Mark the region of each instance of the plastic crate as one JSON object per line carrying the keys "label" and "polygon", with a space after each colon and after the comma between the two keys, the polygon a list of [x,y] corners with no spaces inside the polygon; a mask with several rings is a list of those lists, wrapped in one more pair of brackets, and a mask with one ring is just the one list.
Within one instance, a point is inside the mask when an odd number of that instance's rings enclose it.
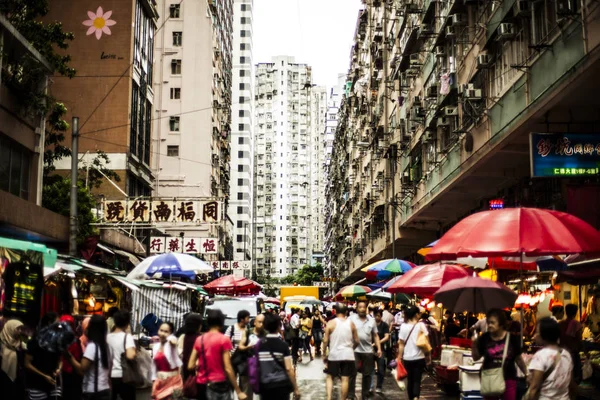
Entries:
{"label": "plastic crate", "polygon": [[453,346],[458,346],[464,348],[471,348],[472,346],[472,340],[463,338],[456,338],[452,337],[454,338],[450,338],[450,342],[449,344]]}

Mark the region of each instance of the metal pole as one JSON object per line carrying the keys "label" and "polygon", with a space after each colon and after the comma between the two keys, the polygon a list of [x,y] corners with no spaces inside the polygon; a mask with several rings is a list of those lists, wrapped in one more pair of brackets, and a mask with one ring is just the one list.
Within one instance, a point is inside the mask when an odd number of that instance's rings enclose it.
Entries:
{"label": "metal pole", "polygon": [[77,250],[77,194],[78,188],[77,184],[78,174],[78,148],[79,126],[79,117],[72,117],[72,144],[71,167],[71,185],[70,208],[70,231],[69,252],[71,256],[76,256]]}
{"label": "metal pole", "polygon": [[247,258],[246,255],[247,247],[246,249],[247,239],[247,229],[248,223],[246,222],[244,222],[244,262]]}

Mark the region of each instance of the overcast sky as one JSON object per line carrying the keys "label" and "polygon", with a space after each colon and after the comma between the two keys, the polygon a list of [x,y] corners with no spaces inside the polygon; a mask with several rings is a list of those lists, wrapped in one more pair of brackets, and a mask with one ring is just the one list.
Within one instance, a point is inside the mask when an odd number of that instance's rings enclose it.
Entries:
{"label": "overcast sky", "polygon": [[350,51],[359,10],[361,6],[361,0],[254,0],[253,25],[253,63],[271,62],[271,56],[284,55],[295,56],[296,62],[309,64],[313,69],[313,83],[330,87],[337,83],[337,74],[348,72]]}

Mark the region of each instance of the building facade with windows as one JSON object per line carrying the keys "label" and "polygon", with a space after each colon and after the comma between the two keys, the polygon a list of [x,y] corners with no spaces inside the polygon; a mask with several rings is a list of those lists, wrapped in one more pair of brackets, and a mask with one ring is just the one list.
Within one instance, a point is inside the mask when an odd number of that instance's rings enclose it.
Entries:
{"label": "building facade with windows", "polygon": [[[64,0],[52,1],[46,20],[60,21],[64,31],[74,33],[75,39],[69,43],[68,53],[71,58],[70,64],[76,71],[76,77],[72,79],[58,75],[54,75],[51,92],[52,96],[64,103],[68,110],[67,121],[74,115],[80,118],[80,137],[79,142],[80,164],[89,165],[98,150],[105,152],[111,162],[107,166],[118,174],[121,180],[116,183],[120,190],[108,184],[102,185],[100,192],[107,198],[124,198],[123,192],[130,196],[150,196],[156,175],[152,169],[153,155],[152,145],[153,105],[155,100],[154,43],[158,11],[154,2],[150,0],[111,1],[101,5],[91,1],[81,1],[74,3]],[[70,159],[66,158],[56,163],[57,173],[66,173],[70,168]],[[71,139],[69,131],[65,136],[65,145],[70,146]]]}
{"label": "building facade with windows", "polygon": [[[227,217],[230,198],[230,151],[232,92],[233,0],[188,2],[176,0],[157,0],[157,6],[160,16],[157,23],[160,28],[156,35],[155,54],[155,99],[157,106],[154,111],[155,120],[153,136],[156,155],[153,168],[157,177],[152,193],[156,197],[204,198],[217,198],[224,201],[226,219],[221,225],[186,227],[183,235],[203,237],[219,237],[219,258],[232,260],[231,222]],[[181,229],[175,227],[166,229],[166,234],[179,235]]]}
{"label": "building facade with windows", "polygon": [[252,40],[253,0],[234,0],[233,45],[233,86],[232,90],[234,102],[232,106],[232,134],[231,146],[232,152],[230,190],[231,195],[230,206],[230,214],[234,227],[233,238],[234,260],[248,260],[252,259],[254,225],[253,227],[254,157],[254,117],[253,112],[254,97],[253,78],[254,74]]}
{"label": "building facade with windows", "polygon": [[542,179],[532,173],[531,161],[540,149],[530,145],[530,133],[581,133],[593,143],[597,140],[598,76],[600,72],[600,11],[595,1],[552,0],[524,1],[509,0],[488,2],[418,0],[414,1],[375,2],[365,6],[358,18],[346,91],[340,109],[331,158],[327,194],[327,263],[341,280],[351,281],[365,265],[383,258],[414,258],[416,250],[434,240],[466,215],[490,208],[492,203],[508,207],[529,206],[565,210],[600,228],[600,218],[597,213],[589,214],[589,204],[598,204],[600,183],[599,176],[550,176]]}
{"label": "building facade with windows", "polygon": [[296,63],[293,57],[277,56],[269,63],[260,63],[256,66],[255,83],[255,189],[254,193],[255,263],[258,275],[284,276],[293,273],[311,260],[312,242],[309,238],[314,235],[311,224],[311,191],[319,185],[312,185],[313,123],[319,112],[312,109],[318,105],[312,101],[318,99],[323,109],[325,100],[321,101],[320,88],[313,87],[311,66]]}

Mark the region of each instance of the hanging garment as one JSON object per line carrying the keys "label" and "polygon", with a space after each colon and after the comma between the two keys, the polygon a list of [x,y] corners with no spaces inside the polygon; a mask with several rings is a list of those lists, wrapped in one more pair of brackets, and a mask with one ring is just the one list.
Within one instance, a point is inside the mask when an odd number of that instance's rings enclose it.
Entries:
{"label": "hanging garment", "polygon": [[6,285],[4,315],[14,317],[19,319],[30,327],[34,327],[38,325],[41,310],[42,292],[44,286],[43,269],[42,265],[19,262],[13,262],[8,265],[3,276]]}
{"label": "hanging garment", "polygon": [[447,73],[442,73],[440,77],[440,84],[441,82],[440,89],[440,94],[445,95],[449,94],[451,82],[450,81],[450,75]]}

